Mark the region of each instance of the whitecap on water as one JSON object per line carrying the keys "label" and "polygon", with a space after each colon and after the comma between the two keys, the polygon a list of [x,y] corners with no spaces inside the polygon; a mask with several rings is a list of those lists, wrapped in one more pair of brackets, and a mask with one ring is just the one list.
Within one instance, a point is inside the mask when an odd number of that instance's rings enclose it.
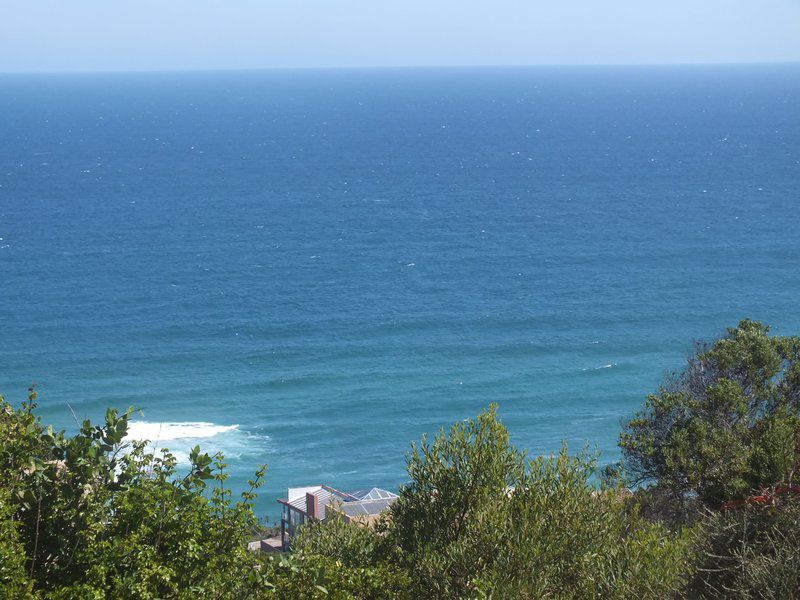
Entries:
{"label": "whitecap on water", "polygon": [[130,421],[126,440],[147,440],[153,443],[158,443],[165,441],[186,438],[194,439],[212,437],[218,434],[238,429],[238,424],[232,425],[217,425],[207,422],[162,422]]}
{"label": "whitecap on water", "polygon": [[588,371],[596,371],[605,369],[609,369],[617,366],[617,363],[610,363],[608,364],[591,368],[586,368],[580,369],[585,372]]}
{"label": "whitecap on water", "polygon": [[211,454],[222,451],[226,459],[237,459],[245,455],[251,455],[256,458],[268,451],[269,436],[253,434],[239,429],[239,424],[223,425],[207,422],[152,422],[135,420],[130,422],[125,441],[148,440],[148,449],[154,452],[167,447],[176,457],[179,464],[188,464],[190,450],[198,444],[202,451]]}

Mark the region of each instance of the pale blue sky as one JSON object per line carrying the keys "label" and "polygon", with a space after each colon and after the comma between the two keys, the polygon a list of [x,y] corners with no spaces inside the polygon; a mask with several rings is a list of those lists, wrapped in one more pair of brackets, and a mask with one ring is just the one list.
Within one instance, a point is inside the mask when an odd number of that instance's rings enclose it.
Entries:
{"label": "pale blue sky", "polygon": [[0,0],[0,71],[100,71],[379,66],[702,63],[775,62],[800,61],[800,0],[405,0],[392,2],[369,0]]}

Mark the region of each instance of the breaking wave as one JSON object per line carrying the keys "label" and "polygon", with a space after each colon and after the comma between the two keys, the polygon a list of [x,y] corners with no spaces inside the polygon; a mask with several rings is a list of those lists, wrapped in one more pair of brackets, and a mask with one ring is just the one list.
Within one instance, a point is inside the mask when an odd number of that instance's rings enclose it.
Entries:
{"label": "breaking wave", "polygon": [[268,450],[269,436],[252,434],[239,429],[239,424],[223,425],[206,422],[163,422],[131,421],[125,441],[147,441],[149,450],[158,451],[165,447],[176,456],[179,464],[188,464],[190,450],[196,445],[200,445],[202,451],[210,453],[221,452],[228,458],[240,458],[246,455],[259,455]]}
{"label": "breaking wave", "polygon": [[230,425],[217,425],[207,422],[164,422],[158,423],[143,421],[132,421],[129,425],[127,440],[147,440],[154,444],[162,442],[183,439],[197,439],[213,437],[219,434],[238,429],[238,424]]}

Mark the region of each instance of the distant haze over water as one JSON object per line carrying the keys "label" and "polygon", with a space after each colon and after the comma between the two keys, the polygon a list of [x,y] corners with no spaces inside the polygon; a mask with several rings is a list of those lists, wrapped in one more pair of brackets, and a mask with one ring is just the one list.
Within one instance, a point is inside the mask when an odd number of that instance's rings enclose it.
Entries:
{"label": "distant haze over water", "polygon": [[587,441],[602,452],[602,462],[616,461],[618,428],[671,369],[679,368],[694,339],[715,336],[745,316],[770,322],[779,333],[799,334],[800,66],[742,67],[415,69],[125,75],[0,76],[0,392],[18,402],[32,380],[39,383],[44,421],[74,429],[72,414],[99,419],[106,405],[144,409],[133,433],[155,438],[184,457],[193,443],[227,452],[237,491],[261,461],[271,464],[259,509],[274,518],[286,486],[326,483],[345,489],[398,486],[405,478],[403,454],[421,434],[474,415],[495,400],[515,442],[536,454],[556,450],[565,439],[576,452]]}

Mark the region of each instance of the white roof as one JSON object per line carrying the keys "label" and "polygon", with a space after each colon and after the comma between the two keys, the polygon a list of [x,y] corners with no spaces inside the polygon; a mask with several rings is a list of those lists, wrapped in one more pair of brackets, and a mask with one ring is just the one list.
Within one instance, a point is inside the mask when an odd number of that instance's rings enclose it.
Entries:
{"label": "white roof", "polygon": [[287,502],[291,503],[300,498],[305,499],[306,493],[310,493],[314,494],[322,489],[322,486],[318,485],[316,486],[308,486],[304,487],[288,488]]}

